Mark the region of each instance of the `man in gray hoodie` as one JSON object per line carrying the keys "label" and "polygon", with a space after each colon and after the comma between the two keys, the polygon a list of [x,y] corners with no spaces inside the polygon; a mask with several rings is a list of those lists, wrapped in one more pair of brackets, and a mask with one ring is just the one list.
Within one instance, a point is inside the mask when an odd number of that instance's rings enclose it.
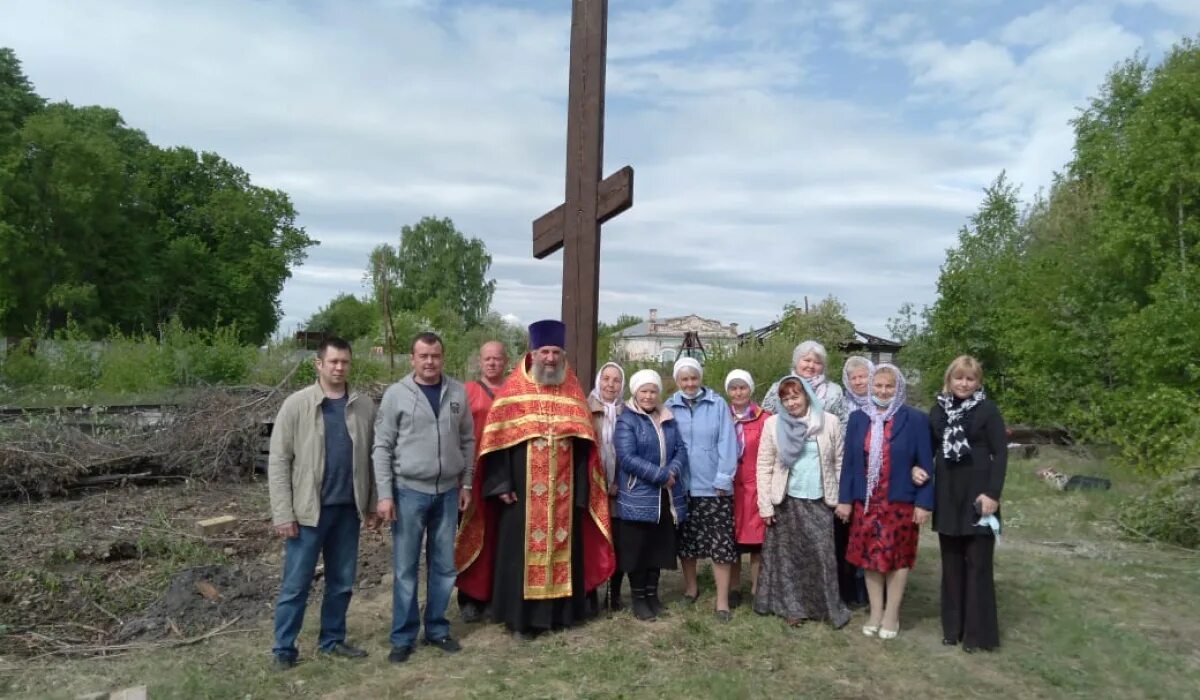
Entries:
{"label": "man in gray hoodie", "polygon": [[435,333],[420,333],[412,344],[413,372],[386,390],[377,416],[372,462],[380,495],[376,513],[392,526],[394,562],[392,648],[388,661],[401,664],[410,657],[422,624],[417,596],[419,560],[422,541],[427,540],[427,597],[424,616],[424,643],[452,653],[462,648],[450,635],[446,612],[457,575],[453,556],[458,512],[469,504],[474,465],[475,440],[473,423],[463,384],[443,374],[444,357],[442,341]]}

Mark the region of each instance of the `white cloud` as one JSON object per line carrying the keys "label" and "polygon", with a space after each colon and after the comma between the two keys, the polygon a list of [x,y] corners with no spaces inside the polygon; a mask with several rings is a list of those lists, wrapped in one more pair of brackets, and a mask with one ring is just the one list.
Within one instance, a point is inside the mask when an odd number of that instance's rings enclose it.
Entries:
{"label": "white cloud", "polygon": [[[1072,136],[1067,121],[1111,66],[1150,39],[1117,22],[1109,4],[1058,3],[1026,14],[1003,3],[988,6],[1004,18],[982,30],[963,29],[978,4],[795,1],[669,0],[612,5],[605,171],[630,163],[637,169],[635,207],[604,227],[601,315],[698,313],[750,327],[766,324],[789,301],[835,294],[845,301],[858,326],[877,333],[902,300],[930,303],[943,253],[986,185],[1002,168],[1032,189],[1068,159]],[[530,221],[562,201],[570,11],[567,3],[440,3],[433,0],[393,0],[356,3],[217,0],[186,4],[115,0],[108,2],[9,3],[0,30],[0,45],[13,46],[43,96],[113,106],[154,141],[216,151],[250,172],[256,182],[289,192],[310,235],[322,241],[286,286],[282,301],[289,329],[341,291],[360,293],[367,252],[424,215],[450,216],[465,233],[483,238],[493,256],[497,311],[526,320],[558,313],[561,258],[532,260]],[[1147,35],[1157,42],[1200,25],[1194,16]],[[1160,0],[1158,9],[1186,19],[1191,5]]]}
{"label": "white cloud", "polygon": [[986,91],[1009,80],[1015,68],[1015,64],[1011,55],[1004,47],[982,40],[973,40],[962,45],[949,46],[940,41],[924,42],[913,47],[909,57],[909,62],[915,74],[915,81],[918,86],[945,87],[970,93]]}

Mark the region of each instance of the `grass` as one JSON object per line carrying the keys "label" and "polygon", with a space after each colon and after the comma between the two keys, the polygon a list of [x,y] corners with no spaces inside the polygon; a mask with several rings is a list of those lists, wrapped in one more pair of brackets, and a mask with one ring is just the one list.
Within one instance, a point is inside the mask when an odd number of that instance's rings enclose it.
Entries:
{"label": "grass", "polygon": [[[1004,501],[1008,526],[995,556],[1003,645],[997,653],[969,655],[941,645],[937,605],[939,568],[935,538],[926,533],[905,601],[900,639],[887,643],[860,635],[861,613],[841,632],[814,623],[796,629],[741,608],[729,625],[716,622],[711,615],[711,591],[692,610],[674,609],[669,618],[645,625],[624,614],[521,645],[493,625],[454,628],[466,649],[456,657],[420,647],[409,663],[397,668],[386,663],[390,600],[385,587],[356,598],[351,610],[350,637],[368,648],[372,657],[359,663],[312,657],[318,606],[311,604],[301,647],[307,661],[289,673],[276,673],[269,668],[270,624],[265,618],[245,632],[219,636],[197,646],[168,651],[139,652],[115,659],[0,661],[0,692],[22,697],[64,697],[146,683],[154,698],[275,698],[279,697],[384,698],[631,698],[1086,697],[1190,697],[1200,685],[1200,659],[1194,643],[1200,636],[1200,558],[1192,554],[1118,540],[1111,518],[1121,499],[1141,488],[1096,464],[1062,455],[1050,455],[1046,460],[1013,462]],[[1052,491],[1033,476],[1034,468],[1052,459],[1063,471],[1101,474],[1116,479],[1114,492],[1068,494]],[[678,598],[678,577],[664,576],[670,599]]]}

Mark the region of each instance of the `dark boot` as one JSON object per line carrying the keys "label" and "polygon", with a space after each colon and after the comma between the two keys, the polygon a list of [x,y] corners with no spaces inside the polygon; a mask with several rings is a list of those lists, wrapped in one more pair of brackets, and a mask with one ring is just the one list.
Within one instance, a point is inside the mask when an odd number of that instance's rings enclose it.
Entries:
{"label": "dark boot", "polygon": [[615,612],[621,611],[624,607],[621,598],[622,581],[624,576],[623,572],[617,570],[612,576],[609,581],[608,588],[608,596],[607,605],[609,610]]}
{"label": "dark boot", "polygon": [[659,589],[660,570],[656,569],[652,569],[647,574],[646,598],[653,613],[656,617],[663,614],[664,607],[659,598]]}
{"label": "dark boot", "polygon": [[635,587],[631,587],[632,601],[632,608],[634,616],[639,620],[644,621],[651,621],[657,618],[646,596],[645,589]]}
{"label": "dark boot", "polygon": [[638,620],[645,621],[650,621],[656,618],[655,612],[651,606],[647,597],[646,582],[647,577],[645,572],[630,572],[629,576],[631,585],[632,607],[634,615]]}

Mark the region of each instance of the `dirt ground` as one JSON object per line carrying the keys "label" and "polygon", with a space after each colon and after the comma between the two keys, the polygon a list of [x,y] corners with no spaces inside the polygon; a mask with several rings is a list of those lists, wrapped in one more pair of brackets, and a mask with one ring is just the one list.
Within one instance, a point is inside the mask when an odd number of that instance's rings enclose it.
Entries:
{"label": "dirt ground", "polygon": [[[169,486],[116,488],[80,494],[70,499],[0,504],[0,657],[76,656],[103,655],[129,643],[170,642],[191,639],[235,620],[242,624],[270,614],[279,583],[283,546],[270,527],[266,482],[261,480],[231,484],[177,483]],[[366,592],[385,583],[390,572],[389,539],[382,533],[364,532],[360,551],[359,588]],[[211,538],[198,535],[194,526],[198,520],[229,514],[239,518],[234,528]],[[322,581],[318,579],[312,594],[320,597]]]}

